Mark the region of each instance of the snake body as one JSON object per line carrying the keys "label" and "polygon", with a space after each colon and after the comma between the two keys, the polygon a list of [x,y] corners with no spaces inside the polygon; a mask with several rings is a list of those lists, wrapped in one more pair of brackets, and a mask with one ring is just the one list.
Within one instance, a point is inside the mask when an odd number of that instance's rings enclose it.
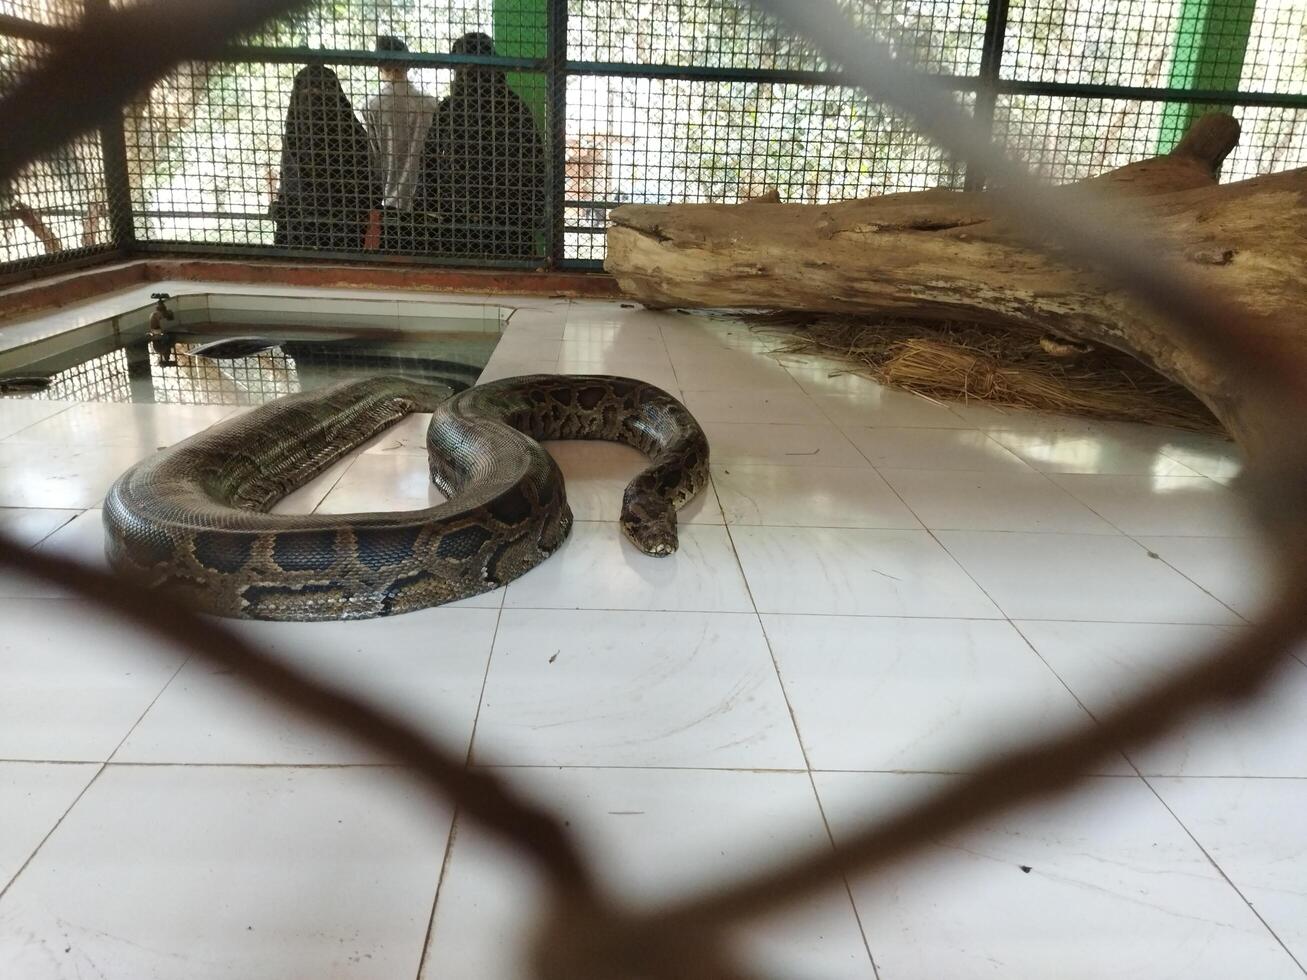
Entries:
{"label": "snake body", "polygon": [[[639,549],[650,555],[670,555],[677,547],[676,512],[707,483],[708,444],[698,424],[679,401],[651,384],[618,377],[538,375],[494,381],[448,397],[448,390],[399,378],[373,378],[282,398],[204,431],[132,467],[113,486],[104,505],[107,557],[116,570],[212,614],[250,619],[301,620],[357,619],[399,613],[465,598],[504,585],[540,563],[563,543],[573,523],[561,472],[536,440],[597,439],[625,443],[651,456],[650,465],[625,488],[621,528]],[[426,439],[432,480],[449,500],[421,510],[381,513],[286,515],[268,513],[276,501],[370,438],[415,410],[433,412]]]}

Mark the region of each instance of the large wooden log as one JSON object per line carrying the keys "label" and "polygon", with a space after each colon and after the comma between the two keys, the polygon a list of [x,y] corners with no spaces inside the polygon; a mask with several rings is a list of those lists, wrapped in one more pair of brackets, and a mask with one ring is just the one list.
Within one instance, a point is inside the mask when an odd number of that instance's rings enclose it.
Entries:
{"label": "large wooden log", "polygon": [[[1263,426],[1245,393],[1235,389],[1223,367],[1178,340],[1167,324],[1126,294],[1107,286],[1094,271],[1062,264],[1053,250],[1034,248],[993,210],[986,194],[935,190],[823,205],[780,204],[624,206],[612,212],[606,266],[627,295],[653,307],[754,308],[888,314],[926,320],[964,320],[1084,339],[1123,350],[1196,393],[1248,449],[1257,451]],[[1173,154],[1136,163],[1090,181],[1108,191],[1095,207],[1146,219],[1193,276],[1248,309],[1242,327],[1287,350],[1307,346],[1307,168],[1225,185],[1217,184],[1214,171],[1238,138],[1237,122],[1215,113],[1199,121]]]}

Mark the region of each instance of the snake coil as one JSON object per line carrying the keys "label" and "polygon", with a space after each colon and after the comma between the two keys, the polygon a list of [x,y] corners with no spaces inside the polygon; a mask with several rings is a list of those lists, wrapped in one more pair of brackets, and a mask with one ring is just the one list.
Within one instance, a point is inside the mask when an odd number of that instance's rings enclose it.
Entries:
{"label": "snake coil", "polygon": [[[561,472],[537,440],[598,439],[634,446],[652,461],[625,489],[620,526],[633,543],[648,555],[668,555],[677,548],[676,512],[707,484],[708,444],[701,427],[677,399],[646,382],[610,376],[535,375],[491,382],[447,397],[449,390],[396,377],[376,377],[282,398],[214,426],[132,467],[113,485],[103,507],[107,557],[116,571],[215,615],[264,620],[360,619],[405,612],[473,596],[511,582],[544,560],[563,543],[573,523]],[[448,501],[420,510],[381,513],[285,515],[267,513],[278,500],[410,412],[433,412],[426,439],[432,479]]]}

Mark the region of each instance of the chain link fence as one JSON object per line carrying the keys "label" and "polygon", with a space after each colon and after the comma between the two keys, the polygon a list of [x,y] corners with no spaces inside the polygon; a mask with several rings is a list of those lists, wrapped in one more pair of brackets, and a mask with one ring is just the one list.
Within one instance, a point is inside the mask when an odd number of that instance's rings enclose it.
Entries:
{"label": "chain link fence", "polygon": [[[932,187],[979,189],[984,181],[855,89],[803,39],[777,31],[764,15],[737,0],[446,0],[426,5],[387,0],[326,1],[228,46],[220,60],[186,63],[126,107],[119,121],[30,166],[0,192],[0,275],[12,277],[81,257],[155,251],[518,267],[597,267],[604,258],[606,214],[621,203],[736,202],[775,188],[784,200],[812,203]],[[1242,143],[1225,165],[1225,180],[1239,179],[1307,164],[1307,6],[1288,0],[846,0],[841,4],[865,29],[907,32],[920,67],[948,81],[961,103],[1051,180],[1071,181],[1168,149],[1196,116],[1213,107],[1232,109],[1243,123]],[[83,17],[131,0],[0,0],[0,91]],[[167,45],[166,37],[142,37],[141,45]]]}

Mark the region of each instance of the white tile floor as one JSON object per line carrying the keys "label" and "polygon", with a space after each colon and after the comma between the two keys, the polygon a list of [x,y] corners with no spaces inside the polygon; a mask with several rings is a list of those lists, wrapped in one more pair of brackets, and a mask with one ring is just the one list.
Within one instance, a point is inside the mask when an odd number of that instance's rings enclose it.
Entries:
{"label": "white tile floor", "polygon": [[[817,847],[1033,734],[1089,722],[1136,684],[1247,624],[1268,587],[1258,546],[1240,508],[1237,453],[1221,441],[1180,433],[932,403],[792,358],[766,358],[754,336],[729,321],[596,303],[532,300],[514,318],[484,377],[543,371],[633,373],[678,392],[703,421],[713,446],[713,486],[682,517],[680,552],[662,561],[637,554],[615,524],[622,485],[641,466],[638,454],[604,444],[554,443],[579,522],[563,551],[506,589],[449,607],[364,623],[241,625],[286,657],[390,706],[568,815],[615,888],[633,900],[651,900],[773,860],[797,842]],[[237,683],[116,627],[60,592],[8,574],[0,591],[0,978],[257,978],[512,980],[525,976],[518,941],[528,927],[540,885],[467,821],[424,806],[404,780],[365,751],[296,722]],[[766,975],[893,980],[980,977],[1301,978],[1307,958],[1307,664],[1294,660],[1268,698],[1236,717],[1209,717],[1157,746],[1110,759],[1077,795],[941,840],[923,861],[831,892],[793,916],[754,926],[739,941]],[[28,545],[100,561],[99,502],[112,479],[138,457],[215,421],[222,411],[164,406],[72,405],[0,400],[0,527]],[[419,506],[429,502],[420,417],[387,432],[283,502],[279,510],[337,512]]]}

